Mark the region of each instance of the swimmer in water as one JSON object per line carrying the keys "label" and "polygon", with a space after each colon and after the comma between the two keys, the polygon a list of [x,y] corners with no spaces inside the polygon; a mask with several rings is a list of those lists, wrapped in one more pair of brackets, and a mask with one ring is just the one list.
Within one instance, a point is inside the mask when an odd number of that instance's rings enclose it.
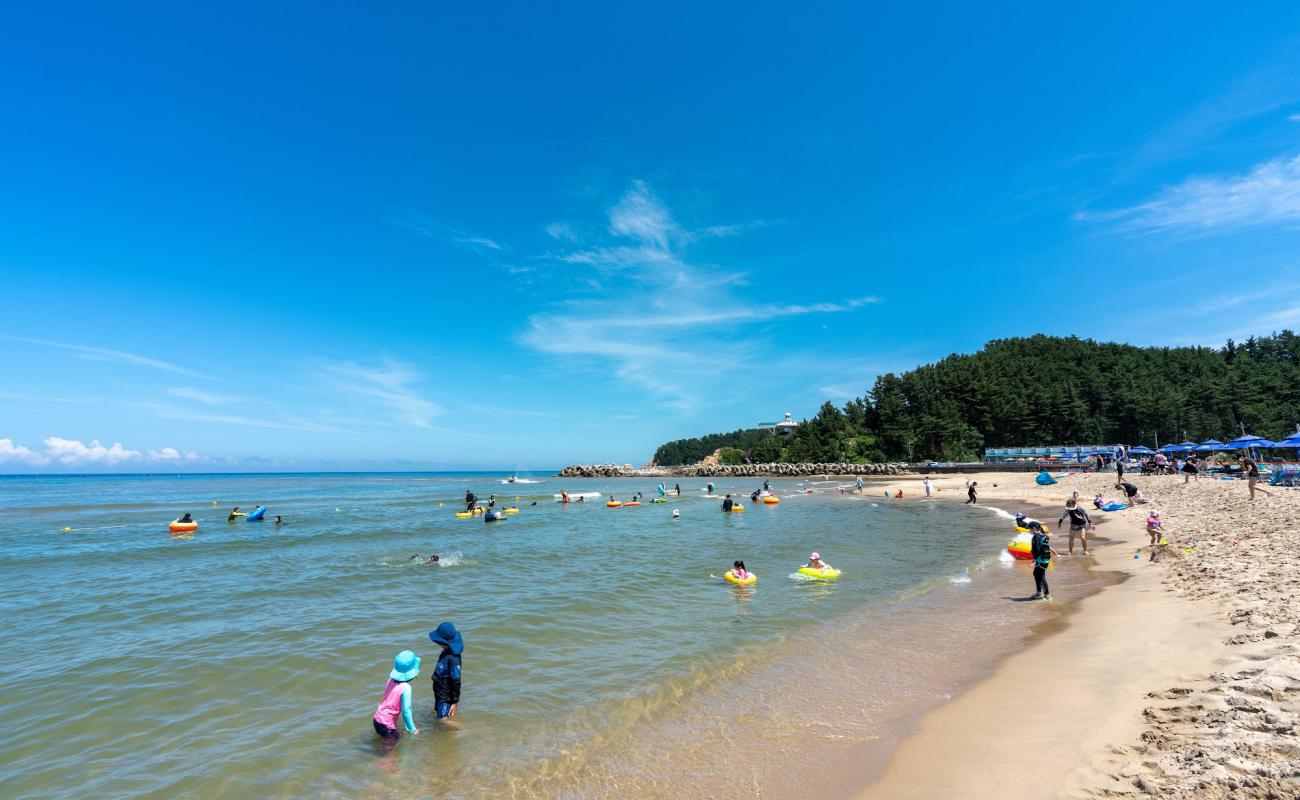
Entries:
{"label": "swimmer in water", "polygon": [[282,524],[283,520],[281,515],[276,515],[274,519],[274,525],[278,527]]}
{"label": "swimmer in water", "polygon": [[734,560],[731,572],[732,577],[736,579],[743,580],[747,579],[750,576],[745,567],[743,560]]}
{"label": "swimmer in water", "polygon": [[230,513],[228,517],[228,522],[233,522],[239,517],[246,516],[246,513],[239,511],[239,507],[235,507]]}
{"label": "swimmer in water", "polygon": [[814,551],[809,555],[809,563],[805,567],[818,570],[833,570],[833,567],[821,559],[819,553]]}
{"label": "swimmer in water", "polygon": [[426,563],[432,564],[436,564],[440,562],[440,559],[438,555],[434,554],[427,559]]}

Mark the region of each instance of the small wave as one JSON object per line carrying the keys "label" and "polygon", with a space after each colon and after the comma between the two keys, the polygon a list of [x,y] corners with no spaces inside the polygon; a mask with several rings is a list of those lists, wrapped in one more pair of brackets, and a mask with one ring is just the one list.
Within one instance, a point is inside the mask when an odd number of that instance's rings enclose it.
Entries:
{"label": "small wave", "polygon": [[524,478],[514,480],[516,481],[502,480],[498,481],[503,484],[537,484],[545,481],[536,479],[529,479]]}
{"label": "small wave", "polygon": [[1015,561],[1015,559],[1010,553],[1005,550],[1003,550],[999,553],[998,560],[1003,563],[1010,563]]}
{"label": "small wave", "polygon": [[967,584],[971,583],[972,579],[970,575],[956,575],[952,576],[949,576],[948,581],[954,584]]}
{"label": "small wave", "polygon": [[1004,519],[1012,520],[1016,519],[1014,515],[1000,508],[993,506],[984,505],[979,507],[989,511]]}

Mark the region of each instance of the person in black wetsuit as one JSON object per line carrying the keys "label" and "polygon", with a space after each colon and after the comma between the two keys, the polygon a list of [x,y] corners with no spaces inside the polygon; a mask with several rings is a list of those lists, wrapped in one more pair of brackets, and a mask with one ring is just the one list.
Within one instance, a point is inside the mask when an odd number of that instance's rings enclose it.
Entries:
{"label": "person in black wetsuit", "polygon": [[1036,592],[1031,599],[1051,599],[1050,592],[1046,578],[1046,572],[1051,563],[1052,555],[1060,555],[1051,547],[1049,534],[1040,530],[1031,538],[1031,553],[1034,563],[1033,574]]}
{"label": "person in black wetsuit", "polygon": [[466,511],[471,512],[476,504],[477,499],[472,491],[467,490],[465,498],[466,504]]}
{"label": "person in black wetsuit", "polygon": [[676,496],[680,496],[681,493],[680,484],[675,484],[674,490]]}
{"label": "person in black wetsuit", "polygon": [[192,518],[191,513],[187,512],[177,521],[180,523],[190,523],[193,521]]}
{"label": "person in black wetsuit", "polygon": [[751,495],[751,501],[756,504],[758,503],[760,492],[759,490],[755,490]]}
{"label": "person in black wetsuit", "polygon": [[734,506],[734,502],[728,493],[723,501],[721,507],[723,512],[730,512]]}
{"label": "person in black wetsuit", "polygon": [[968,488],[968,499],[964,504],[977,504],[977,496],[976,492],[977,482],[971,482]]}

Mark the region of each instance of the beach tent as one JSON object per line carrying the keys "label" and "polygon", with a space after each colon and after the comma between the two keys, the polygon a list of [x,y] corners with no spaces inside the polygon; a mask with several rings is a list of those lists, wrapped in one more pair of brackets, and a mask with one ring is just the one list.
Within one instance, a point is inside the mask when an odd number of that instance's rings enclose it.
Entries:
{"label": "beach tent", "polygon": [[1046,469],[1042,469],[1035,479],[1036,483],[1040,485],[1052,485],[1058,482],[1051,476]]}

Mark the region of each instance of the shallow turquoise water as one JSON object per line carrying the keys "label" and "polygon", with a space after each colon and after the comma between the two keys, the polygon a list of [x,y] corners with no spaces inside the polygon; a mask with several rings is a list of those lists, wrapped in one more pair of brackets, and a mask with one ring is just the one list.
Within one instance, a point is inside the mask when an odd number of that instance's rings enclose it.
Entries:
{"label": "shallow turquoise water", "polygon": [[[634,730],[676,714],[683,696],[755,677],[812,631],[850,623],[870,637],[874,610],[908,608],[934,616],[969,572],[997,561],[1008,523],[984,510],[838,495],[829,483],[808,497],[796,481],[773,481],[782,504],[725,516],[694,480],[667,504],[608,510],[601,501],[561,507],[551,496],[561,490],[654,494],[653,481],[582,481],[533,476],[539,483],[505,486],[489,475],[337,475],[54,477],[0,479],[0,610],[5,624],[0,686],[0,793],[7,797],[389,797],[424,791],[448,797],[554,793],[544,778]],[[406,647],[424,656],[426,671],[413,683],[420,734],[385,756],[368,724],[394,654]],[[427,671],[438,654],[425,634],[442,619],[452,619],[465,634],[465,690],[458,732],[433,724]],[[502,525],[453,517],[467,488],[519,501],[522,512]],[[805,583],[789,577],[813,548],[845,573],[834,583]],[[753,590],[728,586],[717,579],[736,557],[761,577]],[[225,522],[230,506],[250,510],[263,502],[287,524]],[[192,539],[169,537],[165,523],[188,510],[202,523]],[[442,555],[442,567],[410,563],[413,553]],[[747,496],[761,481],[718,487]]]}

